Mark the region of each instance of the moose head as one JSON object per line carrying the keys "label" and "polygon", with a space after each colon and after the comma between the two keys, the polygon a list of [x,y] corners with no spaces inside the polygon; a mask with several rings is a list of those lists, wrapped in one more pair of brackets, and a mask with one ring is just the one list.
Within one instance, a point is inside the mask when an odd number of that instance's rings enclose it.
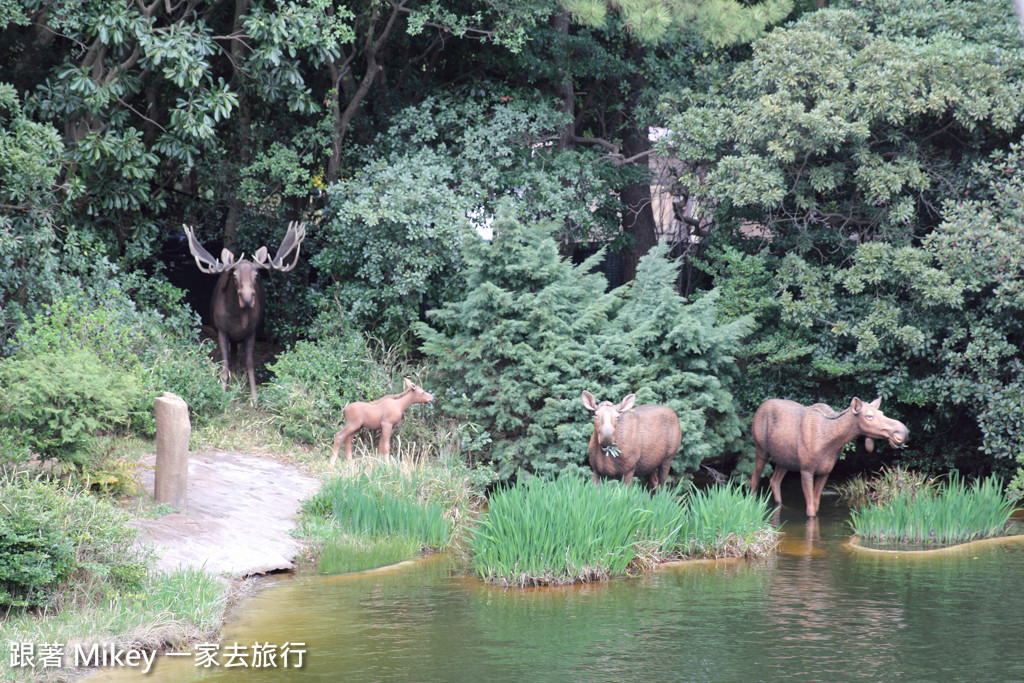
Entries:
{"label": "moose head", "polygon": [[196,239],[193,227],[183,225],[190,250],[200,270],[205,273],[220,274],[211,299],[211,309],[223,363],[221,372],[222,386],[226,388],[230,371],[229,348],[239,342],[244,342],[247,368],[253,405],[256,399],[253,351],[256,332],[263,319],[265,297],[260,275],[261,270],[291,271],[297,264],[301,244],[306,235],[304,223],[292,222],[274,257],[269,259],[267,247],[261,246],[254,254],[252,260],[246,259],[244,252],[238,260],[229,249],[223,249],[219,259],[212,256]]}

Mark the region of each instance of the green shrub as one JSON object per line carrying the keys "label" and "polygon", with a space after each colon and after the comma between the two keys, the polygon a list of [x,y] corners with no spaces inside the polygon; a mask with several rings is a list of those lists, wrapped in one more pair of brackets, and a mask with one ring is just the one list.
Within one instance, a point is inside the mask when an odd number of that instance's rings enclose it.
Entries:
{"label": "green shrub", "polygon": [[[167,390],[175,393],[188,403],[193,422],[202,422],[205,417],[226,410],[231,396],[221,389],[218,374],[218,366],[210,360],[209,345],[199,342],[184,312],[188,307],[180,300],[181,292],[172,288],[131,280],[136,288],[132,294],[152,305],[154,309],[140,310],[128,294],[118,288],[96,294],[105,296],[102,307],[92,303],[89,293],[79,292],[58,300],[19,328],[14,342],[19,356],[25,357],[43,354],[69,354],[83,350],[92,351],[107,368],[129,374],[138,379],[130,400],[131,427],[148,435],[154,435],[153,400]],[[158,312],[156,307],[171,310],[166,314]]]}
{"label": "green shrub", "polygon": [[361,335],[351,332],[334,334],[314,341],[300,341],[290,350],[282,354],[268,367],[273,376],[261,393],[261,401],[264,407],[275,414],[279,427],[284,435],[309,444],[329,442],[338,428],[344,406],[351,401],[374,399],[389,392],[390,379],[372,358]]}
{"label": "green shrub", "polygon": [[0,424],[20,432],[26,445],[39,453],[65,460],[75,460],[80,458],[90,437],[98,431],[124,429],[129,422],[139,390],[138,380],[131,374],[104,364],[94,351],[82,349],[68,352],[46,352],[28,357],[20,356],[0,361]]}
{"label": "green shrub", "polygon": [[937,544],[952,544],[1002,535],[1015,507],[1003,492],[1000,482],[993,476],[968,484],[959,474],[953,473],[947,482],[937,487],[918,492],[906,490],[900,492],[886,502],[860,506],[851,510],[851,525],[855,533],[869,541],[892,543]]}
{"label": "green shrub", "polygon": [[59,607],[82,599],[99,600],[112,590],[132,592],[139,589],[150,565],[149,552],[134,545],[137,532],[128,526],[127,517],[109,502],[84,493],[70,492],[42,482],[0,483],[0,498],[3,502],[4,513],[0,518],[0,607]]}
{"label": "green shrub", "polygon": [[15,476],[31,459],[31,451],[27,446],[21,434],[0,424],[0,483]]}

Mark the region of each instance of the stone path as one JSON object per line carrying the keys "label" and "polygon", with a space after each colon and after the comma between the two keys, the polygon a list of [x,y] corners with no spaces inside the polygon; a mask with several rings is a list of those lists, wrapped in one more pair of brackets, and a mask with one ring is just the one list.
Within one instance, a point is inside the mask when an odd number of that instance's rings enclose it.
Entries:
{"label": "stone path", "polygon": [[[270,459],[228,452],[190,453],[187,510],[151,519],[139,519],[136,525],[142,530],[141,540],[151,542],[157,549],[160,569],[169,570],[190,566],[234,578],[293,568],[292,560],[301,550],[301,544],[287,532],[295,528],[300,501],[309,497],[319,490],[320,480],[302,474],[294,467]],[[155,455],[143,460],[146,467],[141,473],[140,484],[152,496]]]}

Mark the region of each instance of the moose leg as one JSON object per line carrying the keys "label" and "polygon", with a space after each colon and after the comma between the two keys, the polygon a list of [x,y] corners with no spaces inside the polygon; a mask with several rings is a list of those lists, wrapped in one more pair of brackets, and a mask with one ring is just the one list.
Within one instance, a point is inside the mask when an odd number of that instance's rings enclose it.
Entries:
{"label": "moose leg", "polygon": [[222,330],[218,330],[218,344],[222,358],[222,367],[220,373],[222,389],[226,390],[228,385],[228,381],[230,374],[230,357],[231,343],[227,332]]}
{"label": "moose leg", "polygon": [[390,443],[392,432],[394,425],[390,423],[381,423],[381,434],[378,446],[378,454],[389,460],[390,456]]}
{"label": "moose leg", "polygon": [[354,434],[358,431],[361,425],[349,421],[343,429],[335,434],[332,451],[332,455],[330,459],[329,464],[333,466],[335,463],[342,443],[344,443],[346,448],[346,460],[352,460],[352,442]]}
{"label": "moose leg", "polygon": [[623,475],[622,481],[624,485],[630,484],[634,476],[634,470],[630,470]]}
{"label": "moose leg", "polygon": [[776,505],[781,507],[782,503],[781,494],[781,481],[789,471],[781,467],[776,463],[772,474],[770,478],[770,485]]}
{"label": "moose leg", "polygon": [[829,473],[819,475],[815,476],[814,483],[814,499],[815,515],[820,507],[820,497],[829,476]]}
{"label": "moose leg", "polygon": [[652,473],[652,492],[665,483],[671,466],[671,462],[667,460],[658,468],[656,478]]}
{"label": "moose leg", "polygon": [[254,371],[254,354],[255,332],[245,339],[245,359],[249,382],[251,393],[251,403],[255,408],[257,401],[256,385]]}
{"label": "moose leg", "polygon": [[750,488],[752,494],[757,490],[763,470],[767,462],[767,454],[762,450],[758,448],[755,448],[756,459],[755,468],[750,480]]}
{"label": "moose leg", "polygon": [[813,472],[805,470],[800,470],[802,487],[805,498],[807,516],[815,519],[817,510],[816,501],[814,497],[815,485],[815,480]]}

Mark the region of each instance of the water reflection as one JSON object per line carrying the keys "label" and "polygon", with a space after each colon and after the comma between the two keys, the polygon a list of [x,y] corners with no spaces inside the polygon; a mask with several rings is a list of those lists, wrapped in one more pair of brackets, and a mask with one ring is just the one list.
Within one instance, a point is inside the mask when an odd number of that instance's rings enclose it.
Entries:
{"label": "water reflection", "polygon": [[[226,630],[225,643],[304,642],[308,654],[302,678],[357,681],[558,681],[577,680],[790,681],[987,680],[1024,680],[1024,663],[1018,655],[1020,634],[1024,632],[1024,591],[1019,577],[1024,569],[1024,548],[995,547],[950,557],[902,559],[856,552],[842,546],[849,534],[847,511],[831,499],[823,499],[819,518],[808,523],[802,509],[781,509],[778,519],[785,534],[778,554],[769,560],[679,564],[633,579],[562,588],[506,589],[482,584],[468,575],[467,568],[442,557],[387,572],[338,577],[305,574],[281,581],[245,601]],[[160,659],[151,681],[289,681],[298,676],[294,670],[196,670],[191,661]],[[117,680],[134,680],[124,672]]]}

